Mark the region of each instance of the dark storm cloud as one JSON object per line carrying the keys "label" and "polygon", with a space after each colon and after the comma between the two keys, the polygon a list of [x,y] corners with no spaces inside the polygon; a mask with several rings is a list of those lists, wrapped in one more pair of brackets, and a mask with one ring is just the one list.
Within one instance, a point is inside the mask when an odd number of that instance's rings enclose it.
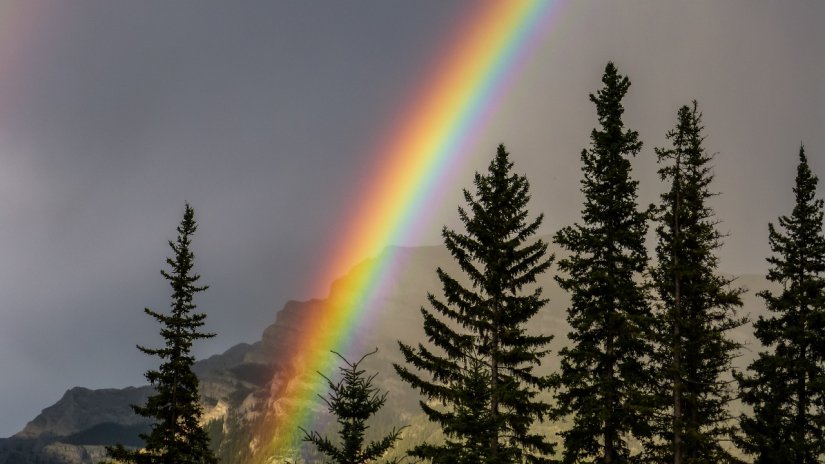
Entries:
{"label": "dark storm cloud", "polygon": [[[0,237],[2,241],[0,359],[3,374],[0,436],[12,434],[71,386],[111,387],[142,383],[141,373],[154,362],[134,350],[134,343],[155,343],[156,326],[140,311],[145,306],[165,310],[169,291],[158,273],[186,200],[194,205],[201,226],[194,243],[199,270],[211,288],[199,301],[218,337],[199,346],[198,355],[210,355],[240,341],[254,341],[287,299],[311,297],[307,289],[375,157],[374,149],[396,120],[472,2],[320,2],[194,2],[57,1],[44,3],[49,25],[17,69],[0,69],[0,90],[6,78],[14,90],[13,106],[1,108],[0,147]],[[656,200],[658,189],[651,148],[662,145],[678,106],[696,98],[705,114],[709,149],[717,152],[718,212],[731,236],[723,251],[723,265],[737,272],[764,272],[766,222],[787,211],[798,142],[806,142],[813,169],[825,177],[825,49],[825,31],[817,24],[825,13],[821,4],[766,5],[749,2],[571,2],[561,5],[559,16],[480,137],[466,168],[454,176],[455,188],[430,213],[436,219],[421,241],[435,243],[441,223],[455,224],[455,207],[474,170],[484,168],[496,143],[506,142],[521,172],[530,172],[535,209],[547,213],[546,233],[578,219],[579,155],[596,120],[586,95],[598,88],[605,61],[612,60],[634,81],[626,104],[629,123],[647,144],[635,163],[643,203]]]}

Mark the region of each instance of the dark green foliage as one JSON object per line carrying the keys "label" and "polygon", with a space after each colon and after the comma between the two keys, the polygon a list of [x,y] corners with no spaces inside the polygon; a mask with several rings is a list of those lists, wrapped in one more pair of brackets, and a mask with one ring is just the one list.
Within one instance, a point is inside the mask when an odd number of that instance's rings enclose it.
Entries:
{"label": "dark green foliage", "polygon": [[380,440],[364,445],[365,433],[369,426],[365,423],[386,403],[387,393],[381,393],[371,384],[377,374],[365,376],[365,371],[359,368],[360,363],[368,356],[376,353],[378,349],[363,356],[359,361],[352,363],[336,352],[347,366],[339,368],[342,378],[336,383],[322,375],[329,385],[328,398],[321,397],[335,417],[340,427],[338,445],[315,431],[310,433],[301,428],[304,435],[304,440],[315,445],[318,450],[337,464],[365,464],[375,462],[387,453],[400,438],[401,429],[394,429]]}
{"label": "dark green foliage", "polygon": [[670,182],[670,190],[663,194],[657,212],[657,248],[658,266],[651,271],[658,298],[658,305],[656,313],[657,347],[654,363],[656,370],[654,386],[657,414],[654,424],[656,440],[648,443],[647,448],[651,462],[698,463],[719,463],[736,461],[721,444],[732,436],[734,428],[726,408],[733,398],[728,376],[732,360],[741,346],[727,337],[726,332],[746,322],[736,316],[736,309],[741,307],[740,289],[729,289],[731,280],[717,274],[718,260],[714,253],[721,245],[721,234],[717,231],[713,211],[706,202],[714,195],[708,188],[714,177],[710,165],[713,157],[705,152],[700,114],[695,100],[692,107],[684,106],[679,109],[676,129],[666,134],[673,148],[656,150],[661,167],[659,173],[663,181]]}
{"label": "dark green foliage", "polygon": [[800,148],[795,189],[795,205],[791,215],[779,217],[780,230],[769,224],[769,239],[773,255],[767,259],[771,266],[767,277],[769,281],[782,285],[782,290],[776,294],[767,290],[760,293],[772,315],[766,318],[760,317],[754,324],[756,336],[767,349],[749,366],[750,376],[739,376],[742,401],[753,408],[752,416],[742,416],[740,421],[743,435],[738,442],[743,451],[754,456],[756,463],[783,463],[804,464],[825,462],[825,238],[823,234],[823,201],[815,198],[818,179],[808,166],[804,148]]}
{"label": "dark green foliage", "polygon": [[631,437],[642,438],[649,435],[644,386],[650,382],[646,362],[652,353],[649,331],[651,316],[645,289],[637,282],[648,264],[644,241],[647,228],[647,212],[637,210],[637,182],[630,178],[630,157],[638,153],[642,145],[636,132],[624,129],[622,100],[630,85],[629,79],[620,75],[612,63],[608,63],[602,79],[604,87],[589,98],[596,106],[600,128],[592,131],[590,148],[582,151],[583,174],[582,191],[585,196],[582,223],[559,230],[554,240],[571,254],[558,264],[564,276],[557,276],[560,286],[571,294],[571,305],[568,312],[570,346],[560,350],[561,370],[556,380],[561,388],[557,398],[556,419],[572,415],[572,427],[563,433],[565,447],[564,462],[623,462],[629,458],[628,443]]}
{"label": "dark green foliage", "polygon": [[191,369],[195,358],[189,353],[194,340],[211,337],[215,335],[198,331],[204,324],[205,314],[195,313],[194,294],[207,290],[208,286],[198,286],[199,275],[193,273],[194,256],[190,248],[192,235],[197,229],[193,210],[187,203],[182,222],[177,228],[178,236],[176,242],[168,242],[175,256],[166,260],[171,270],[161,270],[161,274],[169,281],[172,291],[171,312],[167,315],[146,308],[145,312],[161,323],[161,334],[165,341],[165,347],[155,349],[138,346],[139,351],[162,359],[160,368],[146,372],[145,376],[157,392],[148,399],[145,406],[132,406],[136,413],[155,420],[150,433],[141,436],[145,443],[143,450],[129,450],[120,445],[107,448],[108,456],[122,462],[138,463],[213,464],[218,462],[209,447],[209,438],[199,423],[202,413],[198,391],[198,379]]}
{"label": "dark green foliage", "polygon": [[528,222],[529,183],[525,177],[510,173],[513,165],[504,146],[500,145],[486,175],[475,174],[476,193],[463,192],[470,211],[458,208],[467,233],[460,233],[444,228],[443,235],[446,246],[473,285],[468,288],[439,268],[437,274],[442,283],[445,302],[429,294],[432,311],[422,308],[425,334],[437,351],[420,344],[416,347],[398,343],[408,366],[394,365],[398,374],[428,400],[420,403],[427,418],[440,426],[446,438],[445,443],[420,445],[411,451],[410,455],[436,463],[548,463],[554,448],[545,438],[531,431],[534,422],[545,420],[550,406],[536,398],[538,392],[548,388],[548,379],[535,375],[533,370],[547,352],[546,348],[552,337],[531,335],[525,332],[526,323],[548,302],[541,295],[541,288],[527,294],[522,288],[531,283],[550,266],[553,257],[546,254],[547,245],[541,241],[531,241],[541,223],[542,216]]}

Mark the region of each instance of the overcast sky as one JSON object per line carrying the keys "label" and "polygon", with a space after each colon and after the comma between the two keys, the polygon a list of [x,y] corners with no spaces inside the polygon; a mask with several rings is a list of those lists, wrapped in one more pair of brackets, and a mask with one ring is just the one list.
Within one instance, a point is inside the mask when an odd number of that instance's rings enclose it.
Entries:
{"label": "overcast sky", "polygon": [[[288,299],[309,299],[312,280],[351,205],[390,123],[409,106],[414,91],[462,17],[479,4],[475,1],[114,1],[2,0],[0,7],[0,371],[0,436],[12,435],[71,386],[114,387],[143,384],[142,373],[156,362],[135,350],[135,343],[152,344],[157,328],[141,308],[166,309],[169,290],[159,273],[186,200],[194,206],[200,227],[195,239],[196,266],[211,288],[198,301],[217,337],[196,347],[200,357],[220,352],[237,342],[254,342]],[[587,94],[597,90],[608,59],[633,81],[626,103],[626,125],[638,131],[645,146],[633,165],[642,205],[654,201],[661,190],[653,152],[675,122],[677,108],[696,98],[703,113],[709,151],[718,152],[715,165],[717,197],[714,204],[723,231],[731,233],[721,253],[723,271],[764,274],[768,223],[789,212],[799,143],[805,143],[813,170],[825,176],[825,2],[661,1],[562,1],[533,55],[502,99],[462,169],[453,176],[445,197],[425,210],[423,233],[401,245],[437,244],[441,225],[457,226],[455,210],[474,170],[484,170],[500,141],[508,145],[519,172],[526,173],[532,182],[533,210],[547,214],[543,234],[576,221],[581,207],[579,154],[597,120]]]}

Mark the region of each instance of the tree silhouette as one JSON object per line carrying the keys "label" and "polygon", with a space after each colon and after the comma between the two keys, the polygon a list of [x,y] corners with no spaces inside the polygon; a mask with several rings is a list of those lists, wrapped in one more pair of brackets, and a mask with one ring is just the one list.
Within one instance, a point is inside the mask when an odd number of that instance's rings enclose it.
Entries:
{"label": "tree silhouette", "polygon": [[590,148],[582,151],[583,175],[582,188],[585,198],[581,224],[563,228],[555,235],[555,241],[571,254],[559,262],[560,275],[556,278],[562,288],[571,294],[571,302],[567,319],[571,326],[570,345],[560,350],[561,370],[556,380],[560,388],[554,413],[556,419],[572,416],[572,427],[562,433],[565,445],[564,462],[626,462],[629,458],[629,437],[643,438],[649,435],[645,386],[650,382],[650,373],[645,361],[653,354],[649,331],[651,318],[646,289],[637,282],[647,266],[645,243],[648,214],[637,209],[637,182],[630,178],[630,157],[638,153],[642,145],[636,132],[624,129],[622,100],[631,84],[628,78],[620,75],[613,63],[608,63],[602,79],[603,87],[589,98],[596,106],[600,128],[592,131]]}
{"label": "tree silhouette", "polygon": [[811,464],[825,462],[825,338],[825,237],[823,233],[823,200],[815,198],[818,179],[810,170],[805,152],[801,146],[794,190],[795,204],[791,215],[779,217],[779,229],[769,224],[769,240],[773,254],[768,260],[770,267],[767,279],[783,286],[777,294],[767,290],[760,293],[771,313],[770,317],[760,317],[754,324],[756,336],[768,351],[761,352],[749,367],[751,375],[739,377],[742,401],[753,408],[752,416],[743,415],[740,419],[743,435],[737,442],[746,453],[754,455],[756,464]]}
{"label": "tree silhouette", "polygon": [[161,334],[165,341],[165,346],[161,348],[149,348],[138,346],[139,350],[149,355],[158,357],[162,362],[158,369],[146,371],[145,377],[156,389],[156,393],[148,398],[145,406],[131,406],[138,415],[155,419],[150,432],[141,436],[145,443],[144,448],[139,450],[128,449],[121,445],[107,448],[107,456],[121,462],[144,464],[216,464],[217,460],[209,447],[209,438],[200,424],[202,409],[199,402],[198,380],[192,369],[195,359],[190,353],[193,341],[213,337],[214,334],[201,332],[200,328],[204,325],[205,314],[195,312],[194,295],[205,290],[209,286],[197,286],[200,275],[193,273],[194,255],[190,248],[192,236],[197,228],[193,209],[186,203],[183,219],[177,229],[178,235],[177,240],[168,242],[175,256],[166,260],[170,270],[160,270],[163,277],[168,280],[172,290],[171,313],[163,314],[145,307],[145,312],[161,324]]}
{"label": "tree silhouette", "polygon": [[654,426],[658,440],[647,443],[652,462],[671,462],[678,464],[739,462],[720,444],[732,436],[735,428],[727,409],[734,397],[728,376],[740,345],[729,338],[727,332],[746,322],[736,315],[736,309],[741,307],[740,290],[730,288],[731,280],[718,274],[718,260],[714,252],[721,246],[722,235],[717,231],[713,211],[707,203],[714,193],[709,190],[713,175],[710,163],[714,157],[706,153],[700,113],[694,100],[692,108],[686,105],[679,109],[676,128],[666,134],[673,148],[656,150],[661,167],[659,171],[662,180],[671,182],[669,190],[663,194],[657,212],[659,222],[657,251],[658,265],[651,271],[658,298],[656,316],[657,348],[654,360],[656,371],[655,391],[657,415]]}
{"label": "tree silhouette", "polygon": [[398,343],[408,366],[394,365],[400,377],[429,400],[419,403],[426,416],[441,427],[446,439],[443,443],[425,443],[413,449],[410,455],[437,463],[548,463],[554,447],[542,436],[530,430],[535,421],[544,421],[550,406],[536,398],[538,392],[549,387],[548,379],[533,373],[534,366],[539,365],[552,336],[526,334],[526,324],[548,301],[541,296],[541,287],[529,293],[522,290],[548,268],[553,258],[546,255],[547,246],[542,240],[531,241],[541,223],[542,215],[528,221],[529,184],[526,177],[511,173],[513,165],[504,146],[500,145],[485,175],[475,174],[476,194],[463,191],[470,210],[458,209],[466,234],[444,228],[442,233],[446,246],[472,284],[469,288],[439,268],[437,274],[442,284],[445,302],[429,294],[432,312],[422,308],[425,334],[438,352],[421,344],[416,347]]}
{"label": "tree silhouette", "polygon": [[382,393],[372,384],[377,373],[367,376],[359,366],[364,359],[377,352],[377,349],[366,354],[353,364],[337,352],[333,351],[346,365],[338,368],[342,376],[338,383],[321,374],[328,383],[329,391],[327,398],[321,397],[328,407],[330,413],[334,415],[340,427],[338,444],[314,431],[310,432],[300,428],[304,435],[304,440],[315,445],[317,449],[337,464],[366,464],[375,462],[386,454],[400,438],[401,429],[393,429],[389,434],[378,440],[365,445],[365,433],[368,428],[367,421],[386,403],[387,393]]}

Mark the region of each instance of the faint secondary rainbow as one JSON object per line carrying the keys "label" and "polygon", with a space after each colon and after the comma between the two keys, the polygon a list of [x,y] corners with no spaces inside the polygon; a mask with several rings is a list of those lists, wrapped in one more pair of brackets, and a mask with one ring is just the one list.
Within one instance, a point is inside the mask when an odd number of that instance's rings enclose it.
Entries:
{"label": "faint secondary rainbow", "polygon": [[[431,224],[422,216],[422,207],[437,196],[452,172],[461,166],[465,154],[541,38],[540,34],[548,29],[560,2],[548,0],[493,0],[467,3],[473,7],[418,90],[411,95],[410,106],[403,110],[397,127],[376,150],[375,169],[366,177],[372,181],[361,189],[356,209],[349,215],[343,233],[327,255],[332,257],[317,276],[316,294],[358,262],[415,233],[413,222]],[[298,342],[292,359],[285,363],[296,370],[293,377],[304,379],[289,388],[289,395],[296,400],[282,403],[272,449],[282,451],[294,447],[297,427],[307,424],[310,403],[325,387],[315,372],[331,373],[334,366],[329,350],[345,350],[362,321],[367,302],[382,286],[382,279],[393,265],[391,257],[371,260],[347,279],[346,287],[330,294],[324,309],[305,321],[305,336]]]}
{"label": "faint secondary rainbow", "polygon": [[27,69],[27,61],[32,55],[36,56],[40,53],[44,32],[52,29],[52,20],[60,15],[51,15],[46,5],[36,2],[30,2],[20,1],[16,2],[0,1],[0,124],[0,132],[12,131],[8,126],[13,119],[13,113],[8,109],[13,107],[13,102],[23,91],[18,87],[26,81],[26,75],[22,70]]}

